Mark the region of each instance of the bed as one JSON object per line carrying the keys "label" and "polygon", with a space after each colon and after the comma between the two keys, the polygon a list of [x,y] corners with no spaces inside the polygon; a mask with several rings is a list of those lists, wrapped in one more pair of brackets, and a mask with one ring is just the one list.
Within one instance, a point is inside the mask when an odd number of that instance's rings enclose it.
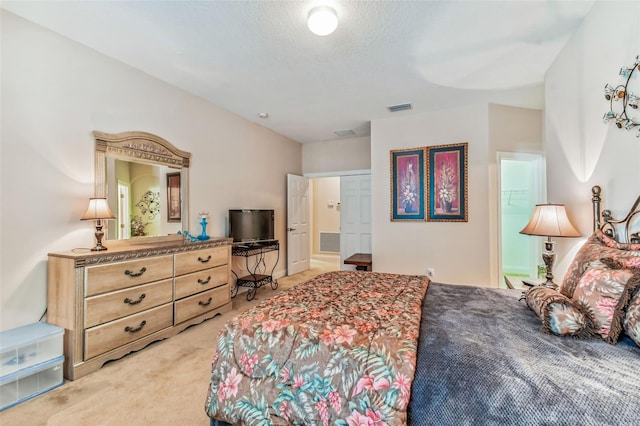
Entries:
{"label": "bed", "polygon": [[[442,425],[564,424],[571,425],[640,425],[640,333],[640,303],[640,244],[630,243],[638,238],[626,224],[639,217],[640,197],[623,222],[614,220],[609,211],[600,212],[600,189],[593,187],[594,233],[575,257],[559,289],[536,288],[526,291],[482,288],[431,282],[426,277],[372,272],[347,271],[327,273],[274,296],[225,324],[217,340],[205,409],[212,425],[239,424],[381,425],[385,424]],[[606,282],[603,292],[610,298],[612,276],[623,280],[615,308],[599,302],[591,312],[582,297],[595,294],[593,282]],[[621,234],[615,231],[624,223]]]}

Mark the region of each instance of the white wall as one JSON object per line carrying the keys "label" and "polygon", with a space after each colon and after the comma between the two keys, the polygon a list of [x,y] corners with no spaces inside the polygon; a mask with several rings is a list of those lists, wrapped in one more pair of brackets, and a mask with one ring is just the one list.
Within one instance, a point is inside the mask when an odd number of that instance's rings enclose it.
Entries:
{"label": "white wall", "polygon": [[[540,110],[512,107],[501,105],[489,104],[489,165],[489,200],[488,205],[490,217],[489,230],[490,237],[491,283],[503,282],[500,272],[501,257],[498,251],[502,250],[500,241],[497,237],[500,231],[499,190],[498,179],[497,152],[510,152],[536,154],[543,154],[543,112]],[[544,169],[538,175],[544,175]],[[534,242],[533,246],[539,246]]]}
{"label": "white wall", "polygon": [[[435,281],[463,284],[488,285],[490,274],[490,259],[487,247],[489,239],[488,180],[488,105],[462,107],[452,110],[444,110],[426,114],[401,116],[397,118],[373,121],[371,142],[372,152],[372,224],[373,231],[372,256],[374,271],[417,274],[425,274],[428,266],[435,268]],[[390,217],[390,150],[457,143],[468,142],[468,223],[428,222],[391,222]]]}
{"label": "white wall", "polygon": [[190,193],[191,233],[199,233],[197,212],[209,211],[208,235],[219,236],[225,235],[226,211],[230,208],[272,208],[276,210],[276,235],[283,243],[281,261],[275,273],[282,275],[286,266],[285,258],[286,173],[302,174],[300,144],[239,117],[150,76],[2,10],[1,14],[2,112],[0,179],[2,203],[0,209],[0,317],[2,330],[37,321],[46,308],[46,253],[94,246],[93,223],[79,221],[93,192],[94,170],[94,142],[91,131],[96,130],[112,133],[135,130],[157,134],[183,150],[191,152]]}
{"label": "white wall", "polygon": [[[596,3],[582,25],[558,56],[546,75],[545,135],[547,162],[548,199],[560,203],[565,203],[571,219],[583,235],[581,239],[557,239],[556,250],[558,257],[554,275],[562,277],[579,246],[592,233],[591,216],[591,187],[597,184],[603,188],[603,207],[611,209],[616,217],[624,216],[640,193],[640,140],[634,136],[635,132],[618,129],[614,124],[604,125],[601,118],[609,108],[609,102],[605,100],[603,89],[606,83],[616,86],[624,81],[618,76],[619,68],[633,64],[636,55],[640,54],[640,2],[617,2],[609,1]],[[640,90],[640,74],[636,80],[636,91]]]}
{"label": "white wall", "polygon": [[328,141],[304,144],[302,150],[302,168],[305,175],[316,174],[331,175],[331,172],[355,171],[368,170],[371,168],[371,137],[355,137]]}
{"label": "white wall", "polygon": [[[490,104],[486,104],[439,111],[427,114],[402,116],[393,119],[377,120],[372,123],[372,186],[377,189],[373,192],[373,246],[372,251],[374,271],[425,274],[428,267],[435,268],[435,281],[491,287],[498,287],[503,280],[499,276],[497,190],[496,160],[498,151],[529,152],[540,152],[542,144],[541,111]],[[390,150],[448,144],[468,142],[468,222],[392,222],[389,217],[390,195]]]}

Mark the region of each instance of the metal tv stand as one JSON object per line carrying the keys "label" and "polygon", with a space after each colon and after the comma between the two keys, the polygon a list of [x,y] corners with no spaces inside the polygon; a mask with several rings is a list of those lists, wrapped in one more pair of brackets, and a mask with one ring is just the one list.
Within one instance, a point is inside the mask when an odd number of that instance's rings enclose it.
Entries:
{"label": "metal tv stand", "polygon": [[[236,256],[245,257],[246,269],[250,274],[239,278],[233,270],[232,272],[236,278],[236,282],[231,291],[231,296],[236,297],[240,286],[248,287],[247,296],[247,301],[251,301],[255,296],[257,289],[269,283],[274,291],[278,286],[277,280],[273,278],[273,274],[279,259],[279,240],[264,241],[241,243],[234,243],[232,247],[232,256]],[[277,257],[269,275],[266,275],[267,266],[265,260],[265,254],[273,251],[277,251]],[[249,268],[249,257],[257,256],[256,262],[253,268]],[[261,270],[266,274],[260,274]]]}

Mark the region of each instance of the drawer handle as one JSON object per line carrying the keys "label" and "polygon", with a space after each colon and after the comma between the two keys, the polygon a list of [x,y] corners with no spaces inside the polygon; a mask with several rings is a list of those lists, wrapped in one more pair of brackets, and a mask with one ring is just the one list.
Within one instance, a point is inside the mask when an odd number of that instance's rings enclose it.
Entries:
{"label": "drawer handle", "polygon": [[127,275],[133,278],[141,276],[146,270],[146,267],[142,267],[139,272],[133,272],[129,270],[125,270],[125,275]]}
{"label": "drawer handle", "polygon": [[132,300],[128,298],[126,298],[124,299],[124,303],[131,305],[135,305],[141,303],[142,301],[146,296],[143,292],[137,300]]}
{"label": "drawer handle", "polygon": [[209,297],[207,301],[206,302],[200,301],[198,302],[200,306],[208,306],[212,301],[212,297]]}
{"label": "drawer handle", "polygon": [[207,276],[209,277],[205,280],[199,279],[197,280],[199,284],[205,285],[209,283],[211,279],[211,276]]}
{"label": "drawer handle", "polygon": [[140,324],[139,326],[134,328],[129,326],[125,327],[124,331],[127,332],[131,333],[135,333],[141,331],[142,329],[146,324],[146,320],[143,320]]}
{"label": "drawer handle", "polygon": [[202,263],[206,263],[210,261],[211,259],[211,255],[210,255],[205,259],[204,259],[200,257],[198,257],[198,261]]}

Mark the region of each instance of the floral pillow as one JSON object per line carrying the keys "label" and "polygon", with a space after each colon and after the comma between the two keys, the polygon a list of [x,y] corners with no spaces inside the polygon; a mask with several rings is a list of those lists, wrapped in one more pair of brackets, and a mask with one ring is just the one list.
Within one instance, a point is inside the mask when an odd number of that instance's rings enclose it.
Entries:
{"label": "floral pillow", "polygon": [[[624,332],[640,347],[640,290],[637,289],[634,294],[629,304],[623,324]],[[640,279],[640,273],[636,272],[633,276],[637,279]]]}
{"label": "floral pillow", "polygon": [[592,319],[589,313],[578,306],[574,306],[572,301],[554,289],[542,286],[537,286],[530,289],[525,295],[526,303],[543,322],[543,328],[546,332],[561,336],[572,336],[582,338],[587,338],[596,335],[593,325]]}
{"label": "floral pillow", "polygon": [[604,257],[611,258],[618,261],[625,259],[631,262],[635,262],[640,265],[640,244],[627,244],[619,243],[606,235],[598,229],[584,244],[576,254],[565,275],[560,286],[559,291],[564,295],[570,298],[573,298],[574,291],[583,274],[588,268],[590,263]]}
{"label": "floral pillow", "polygon": [[607,343],[616,344],[622,331],[622,324],[625,314],[625,310],[634,291],[640,283],[640,277],[631,269],[623,269],[621,264],[610,258],[604,258],[599,262],[592,262],[588,269],[582,275],[575,288],[572,299],[575,305],[583,307],[588,311],[593,319],[595,330]]}

